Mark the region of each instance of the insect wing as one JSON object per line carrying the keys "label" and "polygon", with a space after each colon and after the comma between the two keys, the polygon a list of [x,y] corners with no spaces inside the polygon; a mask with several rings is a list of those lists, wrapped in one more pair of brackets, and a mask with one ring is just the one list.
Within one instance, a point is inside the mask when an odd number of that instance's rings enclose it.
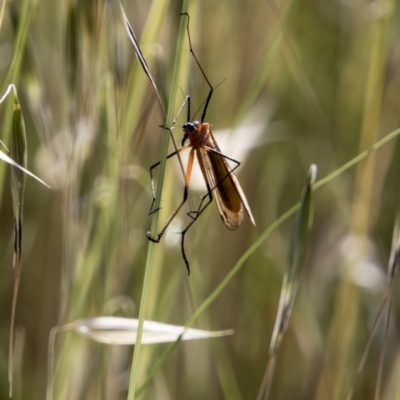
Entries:
{"label": "insect wing", "polygon": [[[221,152],[212,134],[211,130],[209,130],[209,138],[208,145],[209,149],[202,148],[200,151],[204,160],[209,181],[214,189],[213,193],[221,218],[228,229],[235,230],[242,224],[244,215],[243,206],[252,222],[255,226],[255,222],[249,206],[240,185],[239,181],[231,170],[225,157],[219,154]],[[214,152],[210,149],[215,149],[218,153]]]}

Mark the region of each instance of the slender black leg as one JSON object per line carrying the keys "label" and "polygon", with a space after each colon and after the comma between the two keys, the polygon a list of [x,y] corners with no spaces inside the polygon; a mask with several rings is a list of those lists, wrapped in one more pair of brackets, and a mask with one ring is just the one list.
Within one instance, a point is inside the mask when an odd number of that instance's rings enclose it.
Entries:
{"label": "slender black leg", "polygon": [[[201,209],[198,210],[196,218],[193,219],[181,233],[182,237],[181,242],[181,248],[182,256],[188,271],[188,275],[190,275],[190,267],[185,253],[184,244],[185,236],[187,232],[197,219],[205,210],[213,200],[213,196],[211,188],[209,183],[207,179],[207,175],[206,168],[204,164],[203,158],[201,157],[199,152],[197,152],[197,157],[200,168],[206,183],[207,190],[207,194],[204,198],[208,197],[208,202],[203,205]],[[192,149],[191,155],[195,156],[194,155],[194,150]],[[202,201],[201,203],[203,203],[203,199]]]}
{"label": "slender black leg", "polygon": [[[169,225],[175,217],[183,205],[186,201],[188,196],[188,187],[193,161],[193,155],[191,152],[191,162],[187,165],[191,164],[186,173],[186,175],[180,158],[179,158],[181,168],[183,175],[185,178],[185,186],[184,190],[183,199],[181,203],[172,215],[162,230],[157,234],[155,238],[152,237],[150,232],[147,232],[147,236],[149,240],[158,243]],[[160,165],[161,161],[157,162],[157,163],[150,167],[151,190],[152,192],[152,201],[149,214],[150,215],[159,210],[160,208],[153,209],[156,199],[154,184],[153,173],[153,169]],[[191,97],[187,96],[181,106],[176,116],[172,122],[172,126],[175,125],[176,121],[182,110],[187,103],[188,107],[188,114],[190,114],[190,98]],[[190,145],[182,145],[183,146],[167,156],[167,159],[179,154],[182,151],[192,146]],[[162,128],[168,130],[173,138],[171,128],[166,127],[165,125],[161,125]],[[176,149],[175,140],[174,145]]]}
{"label": "slender black leg", "polygon": [[207,77],[203,69],[194,52],[191,41],[190,31],[189,27],[190,17],[188,13],[183,13],[180,15],[185,15],[187,18],[187,31],[189,43],[189,49],[196,63],[200,70],[210,89],[210,91],[207,97],[203,111],[201,117],[201,122],[203,123],[205,119],[207,109],[214,90],[214,89]]}
{"label": "slender black leg", "polygon": [[[186,201],[188,196],[188,186],[190,179],[193,163],[194,156],[194,152],[192,149],[189,155],[188,166],[187,171],[185,177],[185,184],[182,202],[179,205],[173,213],[165,225],[159,233],[154,237],[151,236],[151,232],[147,232],[147,236],[150,241],[157,243],[159,242],[165,231],[178,213]],[[179,152],[189,147],[191,147],[188,145],[179,149]],[[173,152],[170,156],[174,156]]]}
{"label": "slender black leg", "polygon": [[156,236],[157,237],[152,237],[150,231],[147,232],[147,238],[151,241],[155,243],[159,243],[165,231],[178,213],[186,201],[188,196],[188,187],[185,185],[183,197],[182,201],[180,204],[173,213],[172,215],[166,224],[162,229]]}
{"label": "slender black leg", "polygon": [[189,224],[181,233],[182,236],[181,241],[181,248],[182,256],[188,271],[188,275],[190,275],[190,268],[189,263],[186,256],[184,246],[184,242],[185,236],[187,232],[197,219],[205,210],[211,203],[213,199],[212,190],[208,184],[207,185],[207,195],[203,196],[201,203],[202,204],[204,200],[204,199],[208,199],[207,203],[205,203],[203,207],[196,212],[196,218],[192,217],[193,219]]}
{"label": "slender black leg", "polygon": [[[160,165],[162,161],[160,161],[151,166],[150,169],[151,188],[152,194],[152,201],[150,209],[149,214],[150,215],[159,210],[161,208],[153,209],[154,204],[156,200],[155,188],[154,187],[153,169]],[[176,155],[189,146],[185,146],[175,151],[167,156],[167,160],[168,159]]]}

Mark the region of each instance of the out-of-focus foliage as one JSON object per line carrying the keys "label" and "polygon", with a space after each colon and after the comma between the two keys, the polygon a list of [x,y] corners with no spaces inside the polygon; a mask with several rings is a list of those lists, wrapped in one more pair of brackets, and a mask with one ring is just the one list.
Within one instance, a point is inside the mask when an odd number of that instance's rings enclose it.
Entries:
{"label": "out-of-focus foliage", "polygon": [[[16,84],[26,127],[29,169],[52,187],[51,191],[27,176],[24,205],[23,266],[15,324],[23,339],[14,373],[14,394],[24,399],[43,399],[46,392],[48,340],[50,328],[80,319],[109,315],[137,318],[147,251],[151,196],[148,168],[160,159],[165,129],[159,129],[165,118],[126,36],[117,2],[91,1],[8,0],[0,30],[0,94],[12,83]],[[256,221],[256,229],[247,218],[238,231],[228,231],[221,222],[216,207],[212,204],[186,236],[186,253],[192,266],[189,279],[181,255],[178,232],[191,220],[185,213],[196,207],[206,188],[193,181],[190,202],[154,250],[146,319],[182,326],[232,269],[239,259],[273,222],[297,202],[310,164],[316,164],[321,179],[400,126],[399,9],[394,1],[203,0],[190,2],[191,36],[195,53],[215,90],[206,117],[224,154],[241,161],[237,174]],[[271,395],[272,399],[343,399],[348,393],[381,300],[390,250],[399,182],[400,156],[394,139],[351,168],[314,192],[314,221],[291,319],[279,353]],[[193,327],[212,331],[235,329],[234,336],[179,344],[143,391],[140,398],[251,399],[257,395],[265,369],[294,220],[294,216],[279,226],[250,257]],[[133,348],[101,345],[67,331],[57,337],[54,399],[126,399]],[[165,105],[168,103],[181,7],[180,1],[128,1],[124,6]],[[9,167],[0,162],[1,206],[0,250],[2,255],[0,357],[0,399],[8,399],[7,358],[13,284],[13,219]],[[191,95],[192,118],[199,118],[209,89],[192,58],[186,38],[175,108],[177,113],[186,95]],[[382,386],[382,399],[394,399],[399,373],[397,285],[395,281]],[[183,181],[176,159],[168,160],[159,220],[160,228],[182,199]],[[373,399],[382,330],[378,329],[365,367],[354,393],[354,399]],[[142,348],[138,388],[167,346],[161,344]],[[10,126],[7,107],[0,107],[1,139],[8,138]],[[173,132],[180,144],[186,111],[182,111]]]}

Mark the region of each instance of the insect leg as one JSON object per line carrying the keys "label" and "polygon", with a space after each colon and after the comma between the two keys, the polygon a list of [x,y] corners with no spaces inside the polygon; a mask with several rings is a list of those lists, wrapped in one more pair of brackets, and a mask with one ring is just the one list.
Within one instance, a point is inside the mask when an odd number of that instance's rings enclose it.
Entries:
{"label": "insect leg", "polygon": [[228,156],[213,148],[207,146],[203,146],[203,149],[209,152],[211,152],[220,156],[226,159],[235,163],[236,165],[232,170],[231,169],[227,175],[228,176],[241,165],[241,162]]}
{"label": "insect leg", "polygon": [[[151,232],[147,232],[147,236],[150,241],[157,243],[159,242],[165,231],[178,213],[186,201],[188,196],[188,188],[194,160],[194,152],[193,148],[189,154],[187,170],[185,176],[185,184],[182,202],[179,205],[173,213],[170,218],[160,232],[156,236],[154,239],[151,235]],[[190,147],[188,144],[177,151],[179,152],[189,147]],[[173,152],[169,157],[174,155]],[[159,163],[154,165],[157,166]]]}
{"label": "insect leg", "polygon": [[[161,208],[153,209],[154,204],[156,200],[156,197],[154,185],[153,170],[155,168],[161,164],[161,160],[150,167],[149,171],[150,173],[151,185],[152,197],[152,201],[150,209],[149,214],[150,215],[158,211]],[[184,146],[182,147],[176,151],[175,151],[167,156],[166,159],[168,159],[176,155],[182,151],[189,147],[190,146]]]}
{"label": "insect leg", "polygon": [[[207,174],[203,159],[199,155],[197,152],[199,165],[205,181],[207,189],[207,195],[203,196],[201,203],[201,206],[205,198],[208,198],[208,202],[204,204],[200,209],[200,206],[196,214],[196,218],[192,217],[193,219],[181,233],[182,237],[181,242],[181,248],[182,256],[188,271],[188,275],[190,275],[190,270],[189,263],[186,256],[184,246],[184,242],[185,236],[187,232],[191,227],[197,219],[205,210],[213,200],[212,190],[208,181]],[[192,153],[194,152],[192,149]]]}
{"label": "insect leg", "polygon": [[[160,125],[160,127],[164,129],[169,131],[170,137],[172,141],[174,149],[175,149],[175,154],[178,154],[179,152],[180,151],[177,146],[175,138],[172,132],[173,127],[174,127],[179,116],[182,110],[187,103],[188,107],[188,113],[190,116],[190,97],[186,96],[177,114],[171,123],[171,127],[169,127],[165,125]],[[179,155],[178,155],[178,159],[181,171],[182,172],[182,176],[185,176],[185,173],[182,161]],[[154,195],[154,190],[153,185],[152,183],[153,197],[153,203],[152,201],[151,210],[152,208],[155,200]],[[185,137],[182,141],[182,146],[184,145],[184,141]],[[169,158],[170,156],[166,157]],[[150,214],[152,213],[151,211]]]}
{"label": "insect leg", "polygon": [[180,15],[185,15],[187,18],[187,30],[189,45],[189,49],[196,63],[200,70],[210,89],[210,91],[207,97],[203,111],[201,117],[201,122],[203,123],[205,118],[207,109],[214,90],[214,89],[207,77],[203,69],[194,52],[191,41],[190,31],[189,27],[190,17],[188,13],[183,13]]}

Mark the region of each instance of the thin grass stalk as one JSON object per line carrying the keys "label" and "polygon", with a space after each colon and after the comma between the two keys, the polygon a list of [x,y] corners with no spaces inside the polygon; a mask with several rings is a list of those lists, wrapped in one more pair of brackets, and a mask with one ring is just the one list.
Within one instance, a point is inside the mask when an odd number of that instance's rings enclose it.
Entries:
{"label": "thin grass stalk", "polygon": [[56,342],[56,337],[59,333],[68,331],[73,329],[73,324],[69,324],[62,326],[57,326],[51,329],[49,337],[47,359],[47,377],[46,396],[46,400],[53,400],[53,396],[55,371],[56,364],[55,362]]}
{"label": "thin grass stalk", "polygon": [[7,2],[6,0],[3,0],[1,5],[0,14],[0,31],[2,27],[2,24],[4,16],[5,7]]}
{"label": "thin grass stalk", "polygon": [[[154,250],[154,243],[149,242],[146,260],[142,294],[141,298],[139,314],[139,323],[137,335],[137,343],[135,347],[133,358],[131,374],[129,385],[128,400],[135,400],[135,393],[136,383],[139,370],[139,366],[141,346],[141,340],[146,309],[148,291],[150,284],[151,269]],[[185,33],[186,23],[185,19],[181,18],[177,42],[171,87],[171,92],[167,116],[166,125],[168,128],[170,126],[174,117],[174,111],[175,99],[178,85],[178,81],[181,61],[183,41]],[[165,172],[166,158],[168,153],[169,135],[165,135],[164,137],[160,169],[159,181],[158,182],[155,209],[159,208],[161,198]],[[158,219],[158,213],[154,213],[151,225],[151,233],[156,231]],[[189,0],[184,0],[182,7],[182,13],[187,12]]]}
{"label": "thin grass stalk", "polygon": [[[141,101],[145,98],[146,90],[148,83],[142,79],[142,71],[139,69],[134,69],[129,80],[135,84],[130,86],[132,86],[132,90],[128,91],[129,94],[126,100],[126,109],[129,110],[124,117],[122,133],[127,136],[126,139],[129,142],[138,125],[140,107],[138,107],[138,100]],[[141,42],[152,43],[156,40],[156,35],[159,31],[167,8],[168,2],[167,0],[158,0],[153,2],[149,13],[141,39]],[[155,92],[163,113],[165,117],[165,110],[164,105],[156,87],[155,86],[155,82],[151,75],[145,59],[136,41],[137,47],[132,43],[136,55],[139,59],[141,65],[151,83],[152,90]],[[122,11],[122,5],[120,5]],[[139,52],[136,51],[138,48]],[[145,67],[143,68],[144,63]]]}
{"label": "thin grass stalk", "polygon": [[[15,316],[21,271],[22,263],[22,238],[23,216],[23,206],[26,176],[24,172],[17,168],[12,167],[11,182],[11,189],[13,201],[14,227],[14,254],[13,265],[14,275],[13,296],[11,314],[10,336],[9,349],[9,392],[11,398],[12,396],[13,360]],[[11,156],[13,160],[26,169],[27,165],[27,155],[25,125],[17,95],[14,87],[14,104],[13,119],[11,141]]]}
{"label": "thin grass stalk", "polygon": [[223,395],[225,399],[236,400],[243,400],[240,389],[240,385],[236,376],[235,375],[233,366],[229,356],[232,354],[225,346],[225,342],[220,343],[215,343],[213,347],[214,347],[213,352],[215,355],[216,368]]}
{"label": "thin grass stalk", "polygon": [[[125,28],[132,45],[134,48],[135,53],[146,75],[150,81],[153,92],[155,95],[164,115],[166,114],[162,101],[161,97],[155,83],[147,63],[144,57],[140,48],[133,30],[131,26],[121,3],[120,1],[120,8],[122,15]],[[149,19],[153,21],[150,17]],[[165,3],[163,0],[163,4]]]}
{"label": "thin grass stalk", "polygon": [[374,336],[379,325],[379,321],[382,314],[385,308],[386,304],[390,297],[390,292],[391,290],[390,287],[382,301],[376,317],[372,326],[371,332],[363,353],[363,355],[358,365],[356,375],[352,383],[349,393],[346,398],[346,400],[351,400],[353,396],[356,385],[363,369],[367,360]]}
{"label": "thin grass stalk", "polygon": [[259,393],[258,392],[257,400],[268,399],[269,399],[272,386],[272,383],[275,371],[276,363],[276,357],[277,353],[273,353],[269,358],[266,370],[264,374]]}
{"label": "thin grass stalk", "polygon": [[379,358],[377,378],[375,393],[375,400],[379,400],[380,396],[381,387],[384,364],[387,339],[390,320],[392,300],[390,297],[388,304],[388,306],[385,321],[384,334],[383,334],[381,346]]}
{"label": "thin grass stalk", "polygon": [[16,82],[21,70],[21,64],[23,57],[27,40],[30,24],[33,19],[36,10],[35,3],[30,0],[24,0],[22,4],[20,12],[20,16],[18,20],[18,31],[17,33],[15,47],[12,59],[6,75],[3,78],[1,84],[3,86],[10,82]]}
{"label": "thin grass stalk", "polygon": [[380,396],[380,391],[383,371],[385,354],[387,338],[391,313],[392,297],[395,275],[396,275],[399,261],[400,247],[400,195],[397,202],[397,211],[396,213],[393,231],[391,252],[389,262],[387,274],[387,289],[388,307],[386,317],[384,332],[382,339],[380,354],[379,359],[377,379],[375,395],[375,400],[378,400]]}
{"label": "thin grass stalk", "polygon": [[387,135],[367,149],[331,173],[324,178],[315,183],[314,189],[317,189],[343,173],[350,168],[355,165],[388,142],[392,140],[397,137],[400,133],[400,128],[393,131]]}
{"label": "thin grass stalk", "polygon": [[24,377],[23,372],[24,362],[23,364],[24,357],[24,353],[26,341],[26,329],[23,327],[19,327],[15,330],[14,351],[14,373],[13,382],[14,380],[13,399],[18,400],[23,399],[24,389],[25,387],[23,377]]}

